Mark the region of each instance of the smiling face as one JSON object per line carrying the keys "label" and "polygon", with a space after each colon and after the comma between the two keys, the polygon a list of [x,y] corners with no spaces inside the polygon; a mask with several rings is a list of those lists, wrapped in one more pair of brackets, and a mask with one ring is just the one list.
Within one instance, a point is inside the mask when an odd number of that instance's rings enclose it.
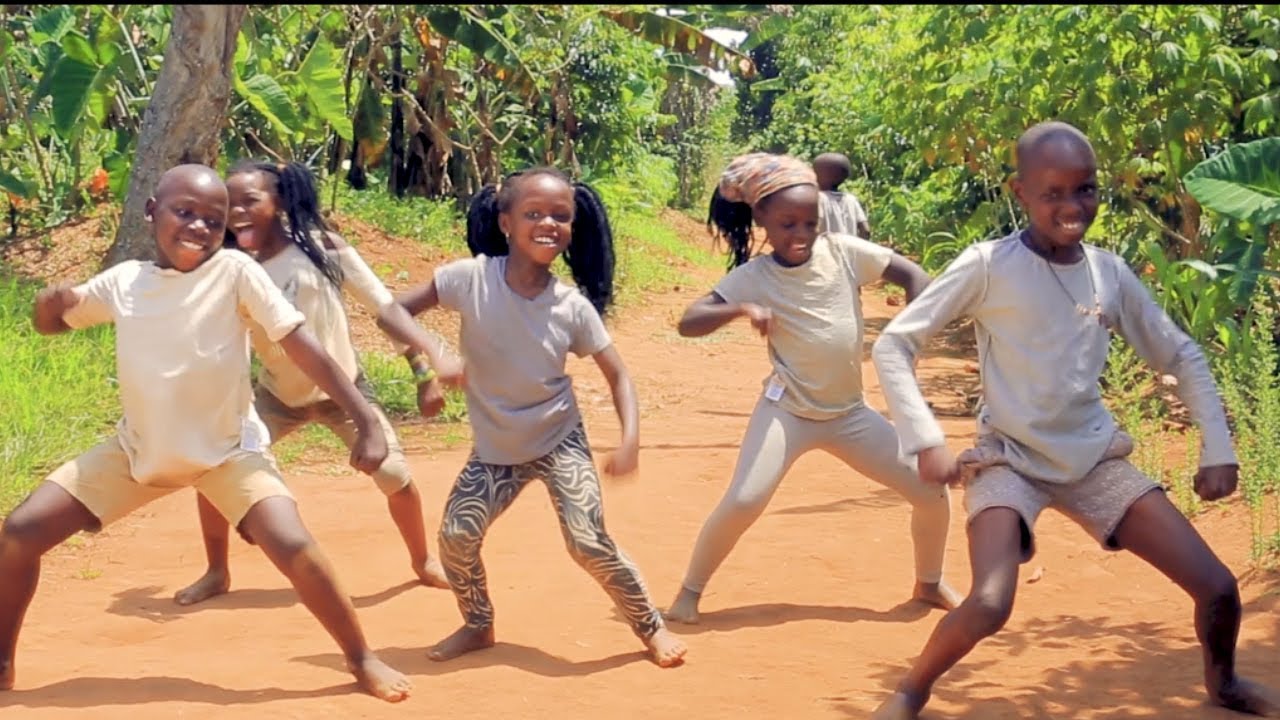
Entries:
{"label": "smiling face", "polygon": [[768,242],[774,250],[774,257],[784,265],[797,266],[807,262],[811,255],[813,244],[816,238],[819,219],[819,189],[813,185],[796,185],[776,192],[761,200],[753,210],[755,221],[766,230]]}
{"label": "smiling face", "polygon": [[225,186],[214,170],[198,165],[182,165],[168,171],[160,178],[154,197],[148,199],[145,210],[147,220],[153,224],[158,256],[156,263],[159,267],[189,272],[199,267],[222,246],[228,209],[228,194]]}
{"label": "smiling face", "polygon": [[554,175],[541,173],[518,178],[509,208],[498,213],[499,226],[508,239],[512,254],[518,253],[540,265],[549,266],[570,245],[575,208],[573,187]]}
{"label": "smiling face", "polygon": [[1032,241],[1044,250],[1068,248],[1079,244],[1095,218],[1098,210],[1096,162],[1091,148],[1078,139],[1067,136],[1046,139],[1019,159],[1018,175],[1011,183],[1013,191],[1029,217]]}
{"label": "smiling face", "polygon": [[254,254],[259,253],[276,241],[275,225],[278,221],[277,197],[272,183],[262,171],[246,171],[232,174],[226,181],[230,206],[227,225],[235,236],[237,245],[241,250]]}

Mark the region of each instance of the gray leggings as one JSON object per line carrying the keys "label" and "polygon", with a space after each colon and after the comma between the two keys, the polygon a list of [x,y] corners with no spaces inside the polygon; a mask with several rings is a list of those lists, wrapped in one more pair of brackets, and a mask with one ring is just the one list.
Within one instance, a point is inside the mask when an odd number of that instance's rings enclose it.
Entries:
{"label": "gray leggings", "polygon": [[832,420],[814,421],[795,416],[761,397],[750,419],[730,486],[700,532],[683,584],[688,590],[700,593],[747,529],[761,515],[788,470],[800,456],[814,449],[824,449],[859,473],[901,494],[913,507],[911,527],[917,581],[925,583],[940,582],[950,515],[950,494],[945,486],[926,485],[919,479],[914,461],[901,456],[898,436],[890,423],[879,413],[864,405]]}

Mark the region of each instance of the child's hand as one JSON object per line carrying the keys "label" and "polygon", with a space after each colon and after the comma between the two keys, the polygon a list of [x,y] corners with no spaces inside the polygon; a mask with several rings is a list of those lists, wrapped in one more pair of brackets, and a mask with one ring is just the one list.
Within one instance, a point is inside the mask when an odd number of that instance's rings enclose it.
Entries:
{"label": "child's hand", "polygon": [[417,404],[423,418],[430,418],[436,416],[443,408],[445,404],[445,398],[441,378],[437,376],[428,382],[419,384],[417,388]]}
{"label": "child's hand", "polygon": [[369,429],[359,431],[357,439],[353,445],[350,457],[351,466],[362,473],[371,474],[379,469],[388,455],[388,448],[384,432],[379,424],[375,422]]}
{"label": "child's hand", "polygon": [[42,288],[35,296],[36,311],[53,319],[61,319],[64,314],[78,304],[80,300],[79,296],[75,293],[73,284],[68,282],[62,282]]}
{"label": "child's hand", "polygon": [[437,379],[442,386],[454,387],[465,386],[465,372],[464,363],[461,359],[450,354],[446,353],[444,357],[433,365],[437,375]]}
{"label": "child's hand", "polygon": [[1199,497],[1206,501],[1214,501],[1231,495],[1236,489],[1238,482],[1238,465],[1217,465],[1219,466],[1201,467],[1194,477],[1194,486]]}
{"label": "child's hand", "polygon": [[638,446],[634,443],[625,443],[610,454],[604,465],[604,472],[611,477],[625,477],[635,472],[638,467]]}
{"label": "child's hand", "polygon": [[742,314],[748,318],[754,328],[764,337],[768,337],[772,319],[772,313],[770,309],[751,303],[742,303],[741,308]]}
{"label": "child's hand", "polygon": [[956,485],[960,479],[960,473],[959,466],[953,454],[945,445],[925,449],[919,453],[917,460],[919,476],[926,483],[941,485]]}

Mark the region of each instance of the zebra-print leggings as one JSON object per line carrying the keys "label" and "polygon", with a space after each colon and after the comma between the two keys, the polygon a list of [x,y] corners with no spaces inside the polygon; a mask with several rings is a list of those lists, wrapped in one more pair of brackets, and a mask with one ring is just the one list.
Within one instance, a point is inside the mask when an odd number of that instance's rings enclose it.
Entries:
{"label": "zebra-print leggings", "polygon": [[446,505],[439,536],[441,560],[467,627],[486,628],[493,624],[494,612],[487,589],[486,574],[480,555],[483,539],[491,523],[507,509],[530,480],[542,479],[550,493],[570,555],[603,586],[637,636],[646,640],[663,627],[662,617],[649,598],[645,585],[632,561],[614,543],[604,528],[600,485],[583,426],[579,426],[550,453],[534,461],[514,466],[486,464],[473,455],[456,481]]}

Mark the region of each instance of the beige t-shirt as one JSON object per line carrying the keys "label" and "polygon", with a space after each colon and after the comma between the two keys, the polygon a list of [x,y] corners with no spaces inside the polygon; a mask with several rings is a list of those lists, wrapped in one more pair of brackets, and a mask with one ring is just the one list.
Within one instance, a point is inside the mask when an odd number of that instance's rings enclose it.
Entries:
{"label": "beige t-shirt", "polygon": [[[261,263],[263,269],[288,300],[306,317],[306,324],[321,346],[339,365],[348,379],[354,380],[360,370],[341,293],[296,245],[289,244],[283,251]],[[260,386],[289,407],[303,407],[330,399],[283,351],[262,328],[251,326],[252,345],[262,365],[258,380]],[[367,309],[375,314],[384,306],[394,301],[391,294],[354,249],[349,247],[327,252],[338,262],[344,273],[342,287]],[[402,354],[404,347],[393,343],[395,350]]]}
{"label": "beige t-shirt", "polygon": [[116,431],[128,456],[135,481],[154,485],[188,485],[205,472],[244,452],[262,452],[269,443],[268,431],[254,410],[250,378],[248,322],[260,324],[274,342],[284,338],[304,322],[303,315],[289,304],[259,265],[241,252],[220,250],[191,273],[159,268],[152,262],[126,261],[74,288],[81,301],[62,318],[73,329],[114,321],[116,328],[117,373],[123,416]]}
{"label": "beige t-shirt", "polygon": [[894,254],[891,250],[848,235],[825,233],[817,236],[810,259],[801,266],[784,267],[769,254],[757,256],[724,276],[714,291],[728,303],[753,303],[770,309],[775,320],[767,342],[774,372],[765,382],[766,388],[775,376],[784,387],[778,406],[800,417],[822,421],[842,415],[863,403],[862,364],[863,322],[859,288],[880,279]]}
{"label": "beige t-shirt", "polygon": [[[999,446],[1013,469],[1034,479],[1062,483],[1079,481],[1096,465],[1114,437],[1116,423],[1103,403],[1099,385],[1114,328],[1154,370],[1176,376],[1178,394],[1203,432],[1202,466],[1236,463],[1226,418],[1204,355],[1194,341],[1176,326],[1119,256],[1085,244],[1085,260],[1071,265],[1051,264],[1024,245],[1018,232],[1007,237],[970,246],[927,289],[891,321],[873,347],[873,357],[905,454],[944,444],[943,432],[931,413],[914,378],[913,362],[928,340],[956,317],[974,318],[983,395],[977,431]],[[1077,311],[1076,304],[1092,309],[1095,289],[1105,322]]]}
{"label": "beige t-shirt", "polygon": [[859,235],[858,222],[868,222],[868,216],[856,196],[850,193],[835,191],[821,191],[820,195],[819,216],[819,232],[829,232],[855,236]]}

